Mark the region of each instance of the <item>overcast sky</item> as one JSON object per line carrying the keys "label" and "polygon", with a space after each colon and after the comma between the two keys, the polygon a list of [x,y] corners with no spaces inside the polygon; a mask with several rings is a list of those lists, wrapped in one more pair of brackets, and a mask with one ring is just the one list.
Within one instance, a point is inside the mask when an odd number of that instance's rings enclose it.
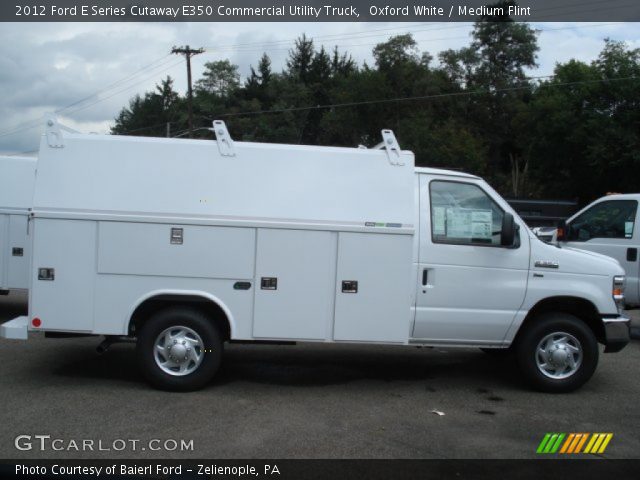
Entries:
{"label": "overcast sky", "polygon": [[[243,78],[264,51],[271,57],[273,69],[279,71],[295,38],[304,33],[329,48],[338,45],[342,51],[349,51],[358,62],[372,62],[371,53],[373,46],[396,34],[412,32],[421,49],[435,56],[442,50],[468,45],[471,24],[453,23],[222,23],[49,23],[43,24],[3,23],[0,32],[0,154],[37,150],[43,114],[68,107],[58,114],[64,124],[81,131],[107,133],[114,118],[133,95],[147,91],[168,74],[175,79],[176,88],[182,93],[186,90],[186,72],[183,57],[168,54],[172,46],[188,44],[192,47],[205,47],[208,51],[193,58],[194,80],[200,77],[205,62],[227,58],[238,65]],[[639,24],[565,23],[544,23],[532,25],[539,30],[539,68],[531,75],[549,75],[557,63],[573,58],[589,62],[597,56],[606,37],[627,41],[632,48],[640,47]]]}

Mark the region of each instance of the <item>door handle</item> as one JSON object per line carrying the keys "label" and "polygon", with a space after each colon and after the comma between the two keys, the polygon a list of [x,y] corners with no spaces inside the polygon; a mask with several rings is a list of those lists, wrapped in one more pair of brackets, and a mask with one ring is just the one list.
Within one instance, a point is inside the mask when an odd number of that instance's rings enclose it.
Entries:
{"label": "door handle", "polygon": [[422,284],[423,286],[427,286],[428,282],[428,269],[424,268],[426,269],[423,269],[422,280]]}
{"label": "door handle", "polygon": [[627,251],[627,261],[632,262],[633,262],[637,261],[638,255],[637,248],[628,248]]}

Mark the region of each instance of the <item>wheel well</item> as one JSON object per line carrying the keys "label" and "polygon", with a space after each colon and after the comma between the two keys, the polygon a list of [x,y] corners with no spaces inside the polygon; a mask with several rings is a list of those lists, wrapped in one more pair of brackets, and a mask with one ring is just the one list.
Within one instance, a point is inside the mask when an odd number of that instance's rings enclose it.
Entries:
{"label": "wheel well", "polygon": [[182,306],[186,306],[198,309],[207,315],[219,328],[224,340],[229,340],[231,337],[231,331],[229,319],[221,307],[209,298],[193,295],[164,294],[149,298],[143,302],[136,308],[131,317],[129,324],[129,335],[135,336],[138,328],[157,312],[167,307]]}
{"label": "wheel well", "polygon": [[559,296],[557,297],[551,297],[540,301],[529,311],[518,331],[514,343],[516,342],[521,332],[538,316],[545,313],[554,312],[561,312],[573,315],[582,320],[593,332],[599,342],[604,342],[605,338],[604,327],[601,318],[595,305],[584,298],[565,296]]}

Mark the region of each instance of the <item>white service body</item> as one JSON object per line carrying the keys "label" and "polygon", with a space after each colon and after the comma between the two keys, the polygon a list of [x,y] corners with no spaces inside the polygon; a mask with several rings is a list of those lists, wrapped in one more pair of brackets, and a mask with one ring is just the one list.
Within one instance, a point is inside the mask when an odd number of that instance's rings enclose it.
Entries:
{"label": "white service body", "polygon": [[[392,135],[381,149],[343,148],[234,142],[220,128],[218,141],[162,139],[63,133],[54,124],[42,138],[33,207],[33,261],[28,329],[33,330],[111,335],[135,335],[132,319],[152,301],[205,301],[222,311],[228,322],[230,340],[258,340],[509,347],[528,314],[547,303],[580,302],[601,322],[624,321],[612,296],[612,278],[624,273],[617,261],[601,255],[560,248],[539,241],[508,204],[484,180],[468,174],[427,168],[415,168],[413,153],[400,150]],[[496,243],[496,221],[508,211],[519,228],[517,246],[504,247]],[[484,244],[465,244],[465,235],[479,237]],[[434,189],[438,191],[437,206],[431,204]],[[452,243],[446,232],[459,232]],[[18,325],[26,329],[25,318]]]}
{"label": "white service body", "polygon": [[36,159],[30,157],[0,156],[0,292],[6,292],[16,289],[27,289],[29,281],[30,253],[30,246],[28,224],[29,213],[32,204],[36,165]]}

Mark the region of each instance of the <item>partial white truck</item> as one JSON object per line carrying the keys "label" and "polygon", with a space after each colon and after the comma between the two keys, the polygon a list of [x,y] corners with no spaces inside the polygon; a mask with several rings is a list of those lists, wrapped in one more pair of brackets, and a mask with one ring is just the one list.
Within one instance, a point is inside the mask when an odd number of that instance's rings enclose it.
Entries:
{"label": "partial white truck", "polygon": [[640,211],[638,207],[640,200],[640,193],[635,194],[614,194],[605,196],[594,201],[571,217],[561,226],[555,239],[560,245],[604,254],[617,260],[626,271],[626,304],[630,307],[640,307],[640,263],[638,251],[640,250],[640,231],[637,227],[640,221]]}
{"label": "partial white truck", "polygon": [[414,154],[401,150],[391,130],[382,130],[382,143],[373,149],[233,142],[223,122],[213,122],[214,141],[69,134],[52,120],[41,142],[32,217],[33,266],[30,279],[29,314],[1,325],[0,334],[6,338],[28,338],[29,332],[44,331],[48,335],[106,335],[102,348],[115,341],[136,339],[138,361],[147,379],[157,388],[187,390],[205,387],[219,368],[225,342],[316,342],[419,346],[480,347],[488,351],[514,352],[525,377],[539,390],[566,391],[578,388],[592,376],[598,362],[600,342],[608,353],[618,351],[629,342],[629,321],[622,314],[624,271],[616,261],[602,255],[552,246],[539,241],[507,203],[482,178],[462,173],[414,166]]}
{"label": "partial white truck", "polygon": [[28,224],[29,213],[31,208],[35,179],[36,159],[31,157],[0,156],[0,295],[7,295],[12,290],[23,290],[28,288],[30,259],[30,246]]}

